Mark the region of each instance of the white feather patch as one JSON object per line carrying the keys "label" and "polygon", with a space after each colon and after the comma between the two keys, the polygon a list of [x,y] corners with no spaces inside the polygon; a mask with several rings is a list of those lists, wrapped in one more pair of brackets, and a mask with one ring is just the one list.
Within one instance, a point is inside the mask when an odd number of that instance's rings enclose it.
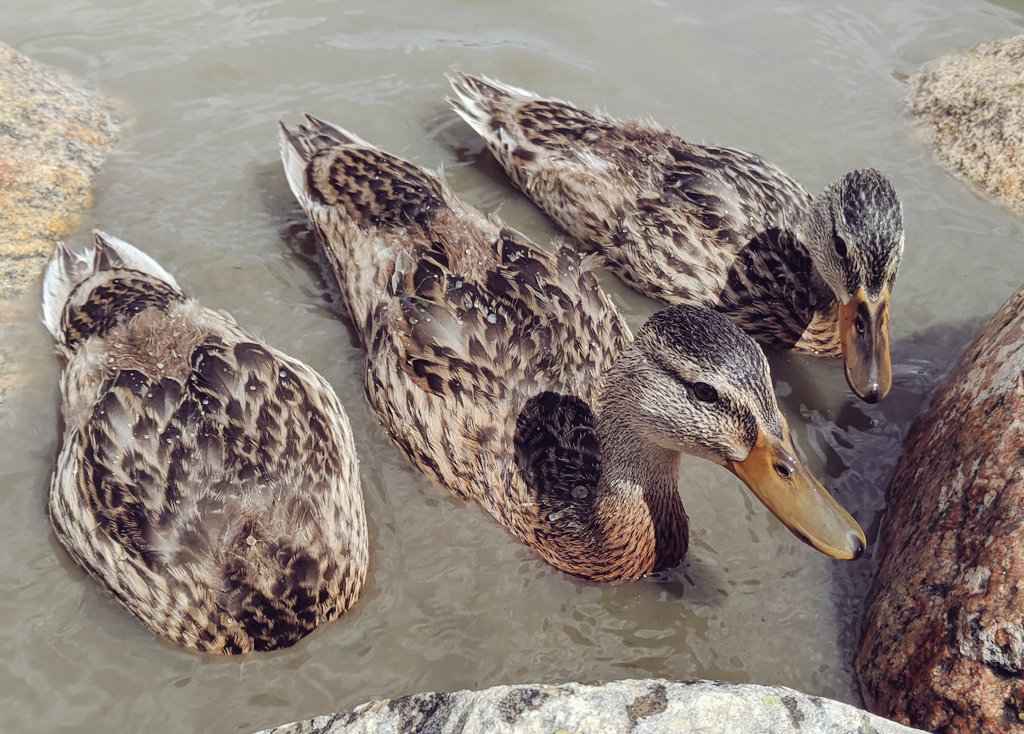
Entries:
{"label": "white feather patch", "polygon": [[47,267],[43,283],[43,323],[54,338],[60,341],[60,329],[62,313],[69,296],[76,286],[92,272],[93,250],[89,248],[82,252],[73,252],[61,241],[57,246]]}
{"label": "white feather patch", "polygon": [[116,266],[145,273],[150,275],[170,285],[176,289],[181,290],[173,276],[151,257],[137,248],[121,239],[95,229],[93,233],[96,245],[101,246],[105,245],[114,251],[120,259],[120,263],[112,263]]}
{"label": "white feather patch", "polygon": [[61,343],[61,320],[65,306],[76,287],[96,273],[96,250],[101,247],[106,250],[107,261],[114,267],[135,270],[152,276],[180,290],[174,278],[152,258],[137,248],[118,238],[99,231],[93,231],[95,244],[80,251],[73,251],[65,243],[58,243],[47,267],[43,283],[43,323],[54,338]]}

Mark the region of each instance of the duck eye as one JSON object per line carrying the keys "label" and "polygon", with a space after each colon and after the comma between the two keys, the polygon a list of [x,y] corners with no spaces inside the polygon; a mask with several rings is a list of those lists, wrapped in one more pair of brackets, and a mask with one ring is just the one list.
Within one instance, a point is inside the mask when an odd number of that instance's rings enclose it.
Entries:
{"label": "duck eye", "polygon": [[848,253],[847,246],[843,238],[836,233],[833,233],[833,244],[837,254],[842,258],[846,257]]}
{"label": "duck eye", "polygon": [[693,391],[698,400],[711,403],[718,400],[718,393],[711,385],[701,382],[693,383]]}

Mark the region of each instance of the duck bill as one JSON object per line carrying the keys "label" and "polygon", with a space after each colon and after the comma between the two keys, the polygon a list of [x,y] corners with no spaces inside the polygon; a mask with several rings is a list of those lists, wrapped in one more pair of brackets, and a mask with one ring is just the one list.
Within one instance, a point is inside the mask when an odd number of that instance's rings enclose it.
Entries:
{"label": "duck bill", "polygon": [[888,289],[884,289],[877,301],[871,301],[862,286],[850,299],[848,303],[840,305],[839,329],[847,381],[854,393],[867,403],[876,403],[887,395],[891,387],[892,376],[889,346]]}
{"label": "duck bill", "polygon": [[728,464],[727,468],[739,477],[767,508],[800,539],[821,552],[836,559],[851,560],[858,558],[866,546],[866,538],[859,525],[849,514],[811,474],[796,451],[787,425],[783,424],[783,438],[776,438],[760,431],[755,445],[746,459]]}

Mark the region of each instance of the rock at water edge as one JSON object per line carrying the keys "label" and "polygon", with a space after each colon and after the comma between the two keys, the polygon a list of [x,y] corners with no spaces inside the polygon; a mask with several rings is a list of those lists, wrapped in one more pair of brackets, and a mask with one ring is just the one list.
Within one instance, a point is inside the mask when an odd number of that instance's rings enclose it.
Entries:
{"label": "rock at water edge", "polygon": [[922,728],[950,732],[1024,732],[1024,288],[993,317],[937,389],[931,407],[917,419],[908,436],[890,488],[876,555],[880,561],[865,608],[862,645],[855,664],[861,690],[870,710]]}
{"label": "rock at water edge", "polygon": [[786,734],[798,732],[821,734],[901,734],[915,731],[830,699],[808,696],[787,688],[699,681],[632,680],[589,685],[583,684],[497,686],[485,690],[422,694],[364,704],[350,713],[329,715],[268,730],[261,734],[366,734],[385,732],[448,734],[607,734],[631,732],[654,734]]}
{"label": "rock at water edge", "polygon": [[927,64],[911,76],[908,105],[926,139],[936,148],[939,158],[950,168],[1001,199],[1017,212],[1024,213],[1024,35],[988,41],[965,53],[945,56]]}
{"label": "rock at water edge", "polygon": [[104,161],[107,148],[117,138],[120,128],[110,103],[94,92],[84,88],[69,76],[32,61],[0,42],[0,154],[0,299],[13,295],[38,276],[56,241],[75,225],[80,215],[89,205],[93,177]]}

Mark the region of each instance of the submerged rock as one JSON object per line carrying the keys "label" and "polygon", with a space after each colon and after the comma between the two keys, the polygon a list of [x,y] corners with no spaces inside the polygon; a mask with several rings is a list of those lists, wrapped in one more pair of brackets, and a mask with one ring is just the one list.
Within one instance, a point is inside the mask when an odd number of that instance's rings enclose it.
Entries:
{"label": "submerged rock", "polygon": [[924,135],[937,149],[939,157],[949,167],[1002,199],[1019,212],[1024,212],[1024,35],[984,42],[969,52],[942,57],[924,66],[910,78],[909,108],[920,122]]}
{"label": "submerged rock", "polygon": [[77,218],[89,204],[92,178],[105,159],[106,149],[118,137],[119,125],[109,102],[75,82],[71,77],[30,60],[0,42],[0,159],[0,298],[10,296],[37,277],[55,242],[76,224]]}
{"label": "submerged rock", "polygon": [[811,732],[818,734],[893,734],[915,731],[835,701],[802,694],[787,688],[696,681],[632,680],[590,685],[583,684],[499,686],[483,690],[423,694],[365,704],[346,714],[328,715],[267,730],[261,734],[347,734],[387,732],[446,734],[560,734],[606,734],[618,732],[732,734]]}
{"label": "submerged rock", "polygon": [[881,560],[866,604],[862,645],[855,665],[862,693],[870,709],[903,722],[942,732],[1024,732],[1024,287],[990,321],[937,389],[931,407],[917,419],[909,434],[889,490],[888,502],[875,555]]}

